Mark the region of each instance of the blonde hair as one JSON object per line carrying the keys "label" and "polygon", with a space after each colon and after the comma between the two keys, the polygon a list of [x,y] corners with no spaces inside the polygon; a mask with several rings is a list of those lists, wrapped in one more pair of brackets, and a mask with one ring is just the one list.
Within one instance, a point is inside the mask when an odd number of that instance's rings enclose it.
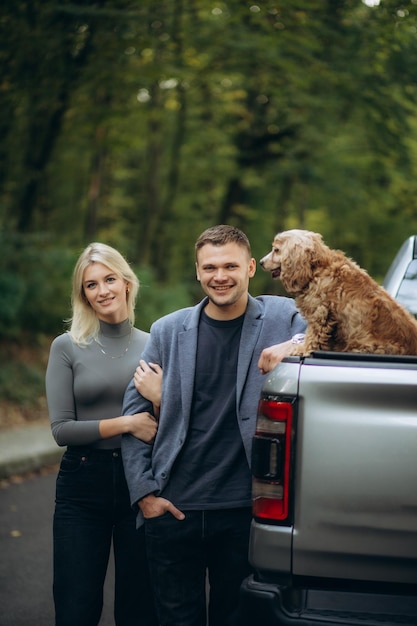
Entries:
{"label": "blonde hair", "polygon": [[98,336],[99,328],[99,320],[95,312],[89,304],[84,293],[83,278],[86,268],[93,263],[101,263],[127,282],[129,288],[126,295],[127,300],[128,318],[133,327],[135,318],[134,310],[139,287],[139,280],[124,257],[115,249],[105,244],[95,242],[89,244],[81,254],[74,268],[72,280],[72,294],[71,298],[72,310],[72,316],[69,321],[70,325],[69,331],[74,341],[80,345],[85,345]]}

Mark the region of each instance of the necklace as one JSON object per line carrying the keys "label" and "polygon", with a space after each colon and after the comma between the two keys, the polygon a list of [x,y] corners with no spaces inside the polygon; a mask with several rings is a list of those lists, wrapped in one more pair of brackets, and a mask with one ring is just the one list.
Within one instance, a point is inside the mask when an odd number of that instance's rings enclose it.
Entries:
{"label": "necklace", "polygon": [[106,356],[112,359],[119,359],[124,357],[128,351],[131,341],[133,330],[131,327],[128,343],[122,354],[116,355],[112,355],[105,351],[102,347],[98,340],[95,338],[94,340],[97,344],[101,353]]}

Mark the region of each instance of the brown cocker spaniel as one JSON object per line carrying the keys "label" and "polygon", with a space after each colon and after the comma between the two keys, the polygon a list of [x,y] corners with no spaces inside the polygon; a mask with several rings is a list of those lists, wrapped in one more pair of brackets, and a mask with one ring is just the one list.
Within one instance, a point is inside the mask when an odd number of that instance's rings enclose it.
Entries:
{"label": "brown cocker spaniel", "polygon": [[294,346],[290,354],[308,356],[313,350],[328,350],[342,352],[355,352],[388,354],[417,355],[417,321],[361,268],[341,251],[331,249],[325,245],[320,234],[304,230],[288,230],[276,235],[271,252],[261,259],[260,263],[264,269],[271,272],[273,278],[280,279],[287,292],[295,295],[296,305],[308,324],[304,342]]}

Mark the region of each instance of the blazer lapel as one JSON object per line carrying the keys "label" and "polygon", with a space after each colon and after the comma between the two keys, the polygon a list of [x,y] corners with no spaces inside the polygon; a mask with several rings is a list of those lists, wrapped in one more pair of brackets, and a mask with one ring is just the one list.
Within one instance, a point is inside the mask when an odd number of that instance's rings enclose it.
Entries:
{"label": "blazer lapel", "polygon": [[[207,303],[207,297],[204,300],[190,310],[189,314],[184,320],[183,329],[179,334],[178,342],[179,350],[179,363],[182,368],[181,377],[181,395],[183,403],[183,415],[190,416],[195,376],[198,329],[201,311]],[[262,326],[262,311],[258,301],[249,295],[248,305],[242,330],[238,357],[236,399],[238,408],[254,351]]]}
{"label": "blazer lapel", "polygon": [[201,311],[207,303],[207,299],[205,299],[190,310],[188,316],[184,319],[183,326],[183,330],[179,332],[178,342],[179,352],[179,364],[182,369],[180,377],[181,383],[181,394],[183,405],[183,415],[190,417],[193,394],[195,375],[196,359],[198,336],[198,329]]}
{"label": "blazer lapel", "polygon": [[239,350],[237,370],[237,386],[236,390],[237,394],[236,398],[237,406],[239,408],[241,395],[246,381],[251,361],[253,357],[254,351],[262,326],[262,313],[258,302],[251,296],[249,296],[248,305],[242,330]]}

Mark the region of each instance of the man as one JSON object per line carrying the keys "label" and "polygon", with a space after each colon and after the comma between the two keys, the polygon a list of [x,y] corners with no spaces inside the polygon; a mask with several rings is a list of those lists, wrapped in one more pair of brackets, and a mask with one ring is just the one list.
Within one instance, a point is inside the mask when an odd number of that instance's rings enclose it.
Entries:
{"label": "man", "polygon": [[[158,430],[153,447],[127,434],[123,439],[122,452],[132,505],[139,506],[139,525],[144,519],[151,574],[161,626],[203,626],[206,622],[205,576],[207,570],[210,588],[209,619],[211,626],[236,626],[240,584],[249,573],[248,548],[251,518],[251,485],[250,458],[263,372],[281,358],[288,345],[272,347],[261,357],[263,349],[288,340],[294,335],[304,331],[305,323],[297,311],[292,299],[274,296],[251,297],[248,291],[250,278],[254,277],[256,266],[246,234],[233,226],[221,225],[210,228],[201,234],[196,243],[196,273],[206,297],[196,306],[177,311],[155,322],[143,356],[144,362],[160,364],[163,371],[163,387]],[[126,414],[152,410],[152,405],[138,394],[132,381],[126,392],[124,410]]]}

